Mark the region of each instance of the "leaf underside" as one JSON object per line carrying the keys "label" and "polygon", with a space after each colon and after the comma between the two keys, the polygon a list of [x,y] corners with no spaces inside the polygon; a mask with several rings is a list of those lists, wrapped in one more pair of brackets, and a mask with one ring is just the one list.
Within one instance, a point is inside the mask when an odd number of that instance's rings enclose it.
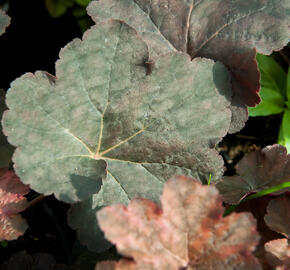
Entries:
{"label": "leaf underside", "polygon": [[264,54],[269,54],[274,50],[279,50],[288,43],[290,31],[288,26],[290,11],[290,5],[288,0],[240,0],[236,1],[226,0],[205,0],[201,1],[191,0],[171,0],[167,1],[161,0],[102,0],[98,1],[92,1],[88,7],[88,12],[92,19],[97,22],[112,19],[121,19],[136,29],[139,34],[145,39],[149,47],[150,57],[154,59],[158,55],[163,54],[169,51],[177,50],[188,53],[192,57],[205,57],[220,61],[226,65],[230,72],[234,96],[231,107],[233,115],[230,132],[235,132],[241,129],[247,119],[246,105],[255,106],[260,100],[258,93],[259,89],[259,73],[255,57],[257,51]]}
{"label": "leaf underside", "polygon": [[200,270],[205,269],[261,269],[260,265],[251,253],[260,238],[255,230],[255,222],[250,213],[234,214],[222,219],[223,208],[221,199],[216,188],[211,186],[203,186],[195,180],[181,175],[166,182],[161,200],[162,208],[147,199],[133,199],[127,207],[120,205],[108,206],[98,212],[98,219],[105,236],[116,245],[119,252],[126,257],[134,259],[135,264],[122,261],[115,265],[115,269],[129,269],[174,270],[183,268]]}
{"label": "leaf underside", "polygon": [[26,209],[27,203],[26,199],[23,195],[27,194],[29,192],[29,188],[21,183],[19,179],[13,171],[9,171],[5,169],[0,169],[0,241],[7,240],[14,240],[23,235],[27,227],[26,221],[21,217],[18,213]]}
{"label": "leaf underside", "polygon": [[191,61],[189,56],[180,52],[172,52],[155,59],[153,71],[149,75],[144,64],[148,57],[148,47],[132,28],[120,21],[110,21],[93,27],[84,34],[83,41],[75,39],[60,52],[60,58],[56,64],[56,77],[44,72],[28,73],[13,82],[7,94],[6,99],[9,110],[4,113],[3,120],[4,131],[10,143],[17,147],[13,157],[16,172],[23,182],[40,193],[47,194],[54,193],[58,199],[70,203],[88,199],[90,195],[98,192],[108,177],[112,178],[128,199],[138,196],[158,200],[164,182],[173,175],[178,174],[192,175],[205,183],[210,173],[216,181],[223,173],[223,162],[214,147],[226,133],[229,127],[231,115],[229,108],[230,99],[229,78],[224,66],[211,60],[197,58]]}
{"label": "leaf underside", "polygon": [[[239,161],[237,171],[237,175],[233,176],[226,176],[216,185],[222,195],[225,202],[232,204],[236,204],[246,195],[252,192],[258,192],[275,186],[290,180],[290,156],[287,152],[286,148],[277,144],[272,146],[268,146],[263,149],[248,154]],[[283,192],[287,190],[286,189],[281,191]]]}

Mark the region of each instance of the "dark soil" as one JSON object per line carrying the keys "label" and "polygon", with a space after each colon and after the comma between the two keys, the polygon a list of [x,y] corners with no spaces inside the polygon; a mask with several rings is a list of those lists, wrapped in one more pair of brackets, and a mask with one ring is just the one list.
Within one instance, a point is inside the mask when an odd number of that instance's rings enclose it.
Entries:
{"label": "dark soil", "polygon": [[[0,46],[1,50],[1,69],[0,87],[7,90],[12,81],[26,72],[33,72],[37,70],[44,70],[54,74],[55,70],[54,65],[60,49],[73,39],[82,35],[75,19],[70,12],[58,19],[54,19],[50,17],[44,5],[44,0],[30,0],[24,1],[10,0],[8,13],[12,19],[11,25],[7,28],[6,32],[1,38]],[[66,215],[69,205],[55,200],[53,196],[49,196],[23,213],[28,222],[29,228],[25,234],[17,240],[9,242],[7,247],[0,246],[0,265],[16,252],[26,250],[29,254],[42,253],[52,254],[59,263],[71,264],[74,259],[73,248],[76,238],[76,233],[66,224]],[[226,175],[233,175],[238,161],[248,152],[276,143],[281,119],[281,115],[274,116],[250,118],[242,131],[236,134],[227,135],[219,145],[218,149],[225,160],[226,169]],[[276,57],[285,69],[289,66],[282,54],[277,53]],[[32,191],[28,196],[29,201],[38,195]],[[283,54],[289,55],[289,49],[284,49]],[[5,1],[0,1],[1,6]]]}

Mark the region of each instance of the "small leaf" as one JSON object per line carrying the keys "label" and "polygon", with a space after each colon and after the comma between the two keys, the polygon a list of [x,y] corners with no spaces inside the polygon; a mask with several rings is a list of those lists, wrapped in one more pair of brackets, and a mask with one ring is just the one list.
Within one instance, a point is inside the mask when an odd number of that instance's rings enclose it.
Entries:
{"label": "small leaf", "polygon": [[284,100],[280,93],[273,89],[262,87],[261,86],[260,94],[262,101],[255,107],[249,107],[248,109],[250,117],[251,116],[266,116],[276,114],[278,114],[284,111]]}
{"label": "small leaf", "polygon": [[40,193],[47,194],[54,193],[57,198],[70,203],[89,199],[90,195],[97,193],[108,175],[113,178],[130,199],[140,195],[157,201],[165,181],[173,175],[180,174],[191,175],[206,183],[209,174],[212,173],[212,183],[218,180],[223,173],[223,161],[214,147],[228,131],[231,115],[229,108],[230,98],[229,79],[226,67],[211,60],[197,58],[192,61],[188,55],[178,52],[163,55],[155,59],[153,72],[147,76],[144,62],[148,60],[148,49],[146,43],[138,37],[135,31],[123,22],[110,21],[95,26],[85,33],[83,40],[75,39],[62,50],[56,65],[56,77],[44,72],[28,73],[13,82],[6,97],[9,110],[4,113],[3,120],[4,133],[8,136],[9,142],[17,147],[13,157],[16,172],[23,182]]}
{"label": "small leaf", "polygon": [[[168,181],[165,185],[161,199],[162,209],[154,203],[146,199],[133,199],[127,207],[121,205],[107,206],[97,213],[100,225],[106,236],[112,243],[116,244],[119,252],[123,255],[134,259],[136,265],[129,264],[132,269],[171,270],[186,268],[199,270],[204,269],[241,269],[261,269],[260,265],[251,253],[258,242],[259,237],[255,229],[255,221],[251,214],[247,213],[238,214],[234,213],[226,218],[222,218],[223,211],[222,200],[216,188],[211,186],[203,186],[195,180],[185,177],[177,177]],[[114,269],[127,269],[121,266]]]}
{"label": "small leaf", "polygon": [[[236,204],[245,196],[252,192],[259,192],[283,183],[289,181],[290,177],[290,155],[287,155],[287,151],[286,148],[280,145],[266,146],[264,149],[255,151],[244,156],[241,161],[238,162],[237,175],[229,177],[225,176],[217,185],[217,187],[221,193],[225,202],[232,204]],[[287,190],[285,188],[282,192]]]}
{"label": "small leaf", "polygon": [[266,256],[268,262],[271,266],[276,267],[276,270],[286,270],[290,269],[290,247],[289,243],[287,239],[278,239],[269,242],[265,244]]}
{"label": "small leaf", "polygon": [[282,67],[270,56],[263,55],[261,54],[257,54],[256,58],[258,62],[260,73],[261,71],[261,86],[266,88],[275,90],[278,94],[279,92],[281,96],[285,101],[286,99],[286,93],[287,77]]}
{"label": "small leaf", "polygon": [[287,152],[290,153],[290,116],[290,109],[285,109],[282,119],[282,122],[280,128],[278,140],[278,143],[285,146],[287,148]]}
{"label": "small leaf", "polygon": [[288,196],[284,196],[279,198],[271,200],[267,207],[267,213],[264,218],[266,223],[268,227],[277,232],[284,235],[285,236],[289,239],[290,239],[290,197]]}
{"label": "small leaf", "polygon": [[[287,81],[287,99],[289,103],[290,101],[290,69],[288,66]],[[288,105],[289,110],[290,109],[290,105]]]}
{"label": "small leaf", "polygon": [[0,169],[0,241],[5,240],[15,240],[20,236],[24,234],[25,230],[27,229],[27,225],[25,221],[18,213],[26,209],[27,203],[26,199],[23,195],[27,194],[29,192],[29,188],[21,183],[19,179],[13,171],[9,171],[4,169]]}
{"label": "small leaf", "polygon": [[5,12],[0,9],[0,35],[2,35],[5,31],[6,27],[10,24],[10,17],[8,15],[7,16]]}

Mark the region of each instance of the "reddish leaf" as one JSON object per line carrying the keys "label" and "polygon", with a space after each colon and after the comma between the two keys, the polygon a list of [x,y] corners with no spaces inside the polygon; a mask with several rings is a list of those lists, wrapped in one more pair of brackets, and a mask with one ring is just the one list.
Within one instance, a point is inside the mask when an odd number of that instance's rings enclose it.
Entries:
{"label": "reddish leaf", "polygon": [[287,151],[286,148],[280,145],[266,146],[264,149],[255,151],[244,156],[238,164],[237,175],[229,177],[224,177],[221,182],[216,185],[222,195],[225,202],[233,204],[239,202],[243,197],[252,192],[258,192],[275,186],[284,182],[289,181],[290,177],[290,155],[287,155]]}
{"label": "reddish leaf", "polygon": [[9,171],[4,169],[0,169],[0,240],[13,240],[19,237],[26,231],[27,225],[25,221],[18,213],[22,211],[26,208],[27,204],[26,198],[22,195],[28,194],[29,190],[28,186],[22,184],[18,178],[13,171]]}
{"label": "reddish leaf", "polygon": [[[222,219],[224,210],[221,199],[216,188],[211,186],[204,186],[192,179],[185,177],[178,177],[168,181],[165,185],[162,197],[162,209],[151,201],[144,199],[133,199],[128,207],[117,205],[104,208],[98,212],[98,219],[101,227],[108,239],[117,245],[119,252],[127,257],[133,257],[136,263],[135,269],[175,270],[184,267],[194,267],[194,269],[248,269],[262,269],[251,253],[255,248],[259,238],[255,228],[256,224],[254,219],[250,213],[234,214]],[[124,269],[117,266],[116,269]]]}
{"label": "reddish leaf", "polygon": [[287,239],[278,239],[269,242],[265,244],[266,256],[268,262],[271,266],[276,267],[276,270],[289,270],[290,268],[290,246]]}
{"label": "reddish leaf", "polygon": [[267,208],[267,214],[264,218],[267,225],[273,230],[284,235],[285,236],[289,239],[290,239],[290,198],[289,196],[285,196],[273,200],[270,202]]}

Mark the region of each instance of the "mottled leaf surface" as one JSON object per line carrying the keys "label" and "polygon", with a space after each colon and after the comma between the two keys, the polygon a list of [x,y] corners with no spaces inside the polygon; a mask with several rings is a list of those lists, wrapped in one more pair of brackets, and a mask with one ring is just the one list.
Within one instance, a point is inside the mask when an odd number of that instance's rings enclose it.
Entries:
{"label": "mottled leaf surface", "polygon": [[290,269],[290,249],[289,240],[285,239],[278,239],[269,242],[265,244],[266,255],[267,261],[271,266],[276,267],[276,270],[286,270]]}
{"label": "mottled leaf surface", "polygon": [[60,59],[56,64],[56,78],[44,72],[28,73],[13,82],[6,98],[9,110],[4,113],[3,122],[4,132],[8,137],[9,142],[17,147],[13,157],[15,168],[22,181],[40,193],[47,194],[54,193],[58,199],[68,202],[73,202],[88,199],[90,195],[98,192],[107,175],[113,178],[124,191],[129,199],[140,195],[154,200],[158,200],[164,181],[174,174],[192,175],[206,182],[210,173],[214,182],[223,174],[223,162],[214,147],[226,133],[229,127],[231,114],[229,107],[230,100],[229,77],[224,66],[211,60],[197,58],[192,61],[188,55],[179,52],[167,54],[156,58],[150,75],[144,63],[148,57],[148,48],[131,27],[120,21],[111,21],[92,27],[84,36],[83,41],[76,39],[67,45],[60,53]]}
{"label": "mottled leaf surface", "polygon": [[[173,270],[184,268],[193,269],[261,269],[260,265],[251,253],[257,244],[259,237],[255,229],[255,220],[249,213],[237,214],[235,213],[225,218],[221,217],[224,211],[221,198],[216,187],[203,186],[195,180],[181,175],[166,182],[161,200],[162,210],[158,205],[147,199],[133,199],[127,207],[122,205],[108,206],[99,211],[97,215],[101,227],[108,239],[117,246],[118,251],[124,256],[133,258],[136,264],[132,269]],[[118,267],[115,269],[127,269]]]}
{"label": "mottled leaf surface", "polygon": [[6,27],[10,24],[10,17],[8,15],[7,16],[5,12],[0,9],[0,35],[2,35],[5,31]]}
{"label": "mottled leaf surface", "polygon": [[[2,132],[2,125],[0,121],[0,168],[4,168],[9,167],[14,149],[8,142],[6,137]],[[5,93],[3,89],[0,89],[0,119],[2,119],[3,112],[7,109],[5,102]]]}
{"label": "mottled leaf surface", "polygon": [[267,225],[273,230],[284,235],[285,236],[289,239],[290,239],[290,197],[288,196],[284,196],[279,198],[271,200],[271,201],[267,207],[267,213],[264,218]]}
{"label": "mottled leaf surface", "polygon": [[252,106],[256,105],[260,100],[258,93],[259,89],[259,73],[255,59],[256,51],[265,54],[269,54],[274,50],[280,49],[287,44],[289,37],[290,4],[288,0],[240,0],[236,1],[226,0],[184,0],[180,1],[174,0],[156,0],[152,1],[146,0],[102,0],[98,1],[92,1],[88,8],[88,12],[96,22],[113,18],[123,20],[136,29],[141,36],[146,37],[152,58],[157,54],[161,54],[173,49],[169,47],[168,42],[176,49],[187,53],[193,58],[198,56],[205,57],[220,61],[226,65],[230,70],[234,96],[232,104],[233,119],[230,132],[235,132],[242,128],[247,118],[247,111],[245,105]]}
{"label": "mottled leaf surface", "polygon": [[237,175],[228,177],[227,175],[216,185],[222,195],[225,202],[233,204],[237,203],[246,195],[252,192],[258,192],[290,180],[290,156],[287,152],[286,148],[280,145],[274,145],[272,146],[268,146],[263,149],[245,155],[237,165]]}
{"label": "mottled leaf surface", "polygon": [[0,241],[5,240],[14,240],[23,235],[27,227],[26,221],[21,217],[18,213],[26,209],[27,203],[26,199],[23,195],[27,194],[29,192],[29,188],[21,183],[19,179],[13,171],[9,171],[4,169],[0,169]]}

